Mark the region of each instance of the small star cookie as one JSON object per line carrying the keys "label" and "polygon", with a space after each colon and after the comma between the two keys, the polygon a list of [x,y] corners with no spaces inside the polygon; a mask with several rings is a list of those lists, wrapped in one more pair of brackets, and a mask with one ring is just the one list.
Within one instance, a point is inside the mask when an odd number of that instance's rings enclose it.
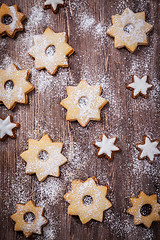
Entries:
{"label": "small star cookie", "polygon": [[67,92],[68,96],[66,99],[62,100],[60,104],[65,108],[67,109],[67,113],[66,120],[73,121],[78,121],[82,127],[86,126],[90,120],[95,120],[100,121],[100,111],[104,106],[107,102],[108,101],[100,96],[101,92],[102,89],[100,85],[98,85],[90,86],[85,80],[81,80],[77,87],[71,86],[67,87]]}
{"label": "small star cookie", "polygon": [[73,181],[72,184],[72,191],[69,192],[64,195],[64,199],[70,204],[68,208],[68,214],[71,215],[78,215],[82,223],[84,224],[88,222],[92,219],[102,222],[103,218],[103,211],[104,211],[108,209],[112,206],[112,204],[106,197],[108,191],[108,187],[106,186],[100,186],[96,185],[97,179],[94,177],[90,178],[88,178],[85,182],[78,179]]}
{"label": "small star cookie", "polygon": [[[30,200],[25,204],[17,204],[16,208],[17,212],[12,215],[11,214],[11,218],[15,223],[14,231],[23,231],[24,235],[28,238],[29,237],[34,233],[38,234],[42,234],[42,227],[46,225],[48,222],[48,220],[43,216],[44,208],[42,207],[36,207],[34,203]],[[34,218],[30,220],[29,218],[27,221],[27,216],[25,215],[29,214],[30,212],[34,217]],[[26,221],[25,219],[26,216]],[[28,221],[29,220],[31,221]]]}
{"label": "small star cookie", "polygon": [[18,12],[18,7],[15,5],[10,7],[3,3],[0,8],[0,36],[7,35],[12,38],[14,37],[16,32],[21,31],[23,31],[23,26],[21,22],[25,19],[25,15],[22,13]]}
{"label": "small star cookie", "polygon": [[0,69],[0,103],[3,103],[8,109],[12,109],[15,107],[16,103],[21,103],[26,104],[27,102],[27,98],[26,94],[33,90],[34,88],[32,84],[28,82],[29,72],[28,70],[18,70],[18,69],[14,64],[10,64],[6,70]]}
{"label": "small star cookie", "polygon": [[117,138],[115,137],[109,138],[104,134],[102,134],[101,138],[101,142],[95,141],[94,140],[93,145],[97,147],[98,148],[97,155],[99,157],[101,157],[105,155],[105,157],[109,159],[111,161],[113,158],[113,151],[115,151],[119,152],[120,150],[120,148],[119,147],[115,145],[115,143],[117,140]]}
{"label": "small star cookie", "polygon": [[[39,70],[44,68],[52,75],[54,75],[57,70],[58,67],[68,67],[68,60],[66,56],[70,56],[74,51],[74,50],[71,46],[67,44],[67,37],[65,32],[57,33],[53,31],[48,27],[42,35],[38,35],[34,36],[34,45],[29,51],[29,55],[35,58],[35,68]],[[50,47],[50,52],[49,50]]]}
{"label": "small star cookie", "polygon": [[132,96],[133,98],[137,98],[140,94],[141,95],[145,98],[149,97],[148,96],[147,91],[151,88],[152,88],[153,85],[148,83],[147,80],[148,77],[146,76],[141,77],[143,78],[139,78],[135,75],[133,75],[132,78],[132,83],[128,84],[127,83],[127,88],[131,90],[132,90]]}
{"label": "small star cookie", "polygon": [[136,144],[137,149],[140,151],[138,158],[141,160],[147,157],[150,163],[154,163],[153,162],[155,155],[160,154],[160,150],[157,147],[159,143],[160,142],[156,139],[157,140],[152,140],[152,141],[148,138],[150,137],[145,136],[144,135],[143,140],[141,144]]}
{"label": "small star cookie", "polygon": [[45,8],[51,8],[54,13],[57,13],[58,12],[58,8],[64,6],[64,1],[62,0],[46,0],[45,4]]}
{"label": "small star cookie", "polygon": [[60,173],[60,169],[59,171],[60,166],[67,162],[67,160],[61,153],[63,145],[63,143],[59,142],[52,142],[48,135],[45,135],[38,141],[31,139],[29,139],[29,148],[28,150],[23,152],[20,156],[27,162],[27,164],[25,172],[28,174],[32,174],[36,173],[37,177],[39,181],[43,181],[48,175],[51,175],[55,177],[59,177]]}
{"label": "small star cookie", "polygon": [[107,34],[115,38],[114,44],[116,49],[117,48],[121,48],[125,47],[132,53],[135,51],[138,45],[148,45],[148,39],[146,33],[150,32],[152,30],[153,26],[145,22],[145,12],[143,12],[135,13],[128,8],[126,8],[122,14],[122,15],[116,14],[118,15],[114,15],[111,17],[112,23],[113,25],[107,30]]}
{"label": "small star cookie", "polygon": [[13,119],[11,115],[9,115],[4,119],[0,118],[0,140],[4,140],[7,136],[7,135],[11,137],[11,138],[15,138],[16,136],[14,130],[19,127],[19,123],[17,123],[13,122]]}
{"label": "small star cookie", "polygon": [[[128,213],[134,216],[134,223],[135,225],[144,224],[147,228],[151,228],[150,227],[153,221],[160,221],[160,213],[159,215],[160,209],[160,205],[157,201],[157,195],[154,195],[156,194],[150,196],[146,195],[142,190],[138,196],[138,198],[134,197],[130,198],[130,202],[131,202],[133,206],[125,211]],[[144,215],[141,213],[141,208],[142,210],[144,205],[150,205],[151,207],[151,212],[150,214]]]}

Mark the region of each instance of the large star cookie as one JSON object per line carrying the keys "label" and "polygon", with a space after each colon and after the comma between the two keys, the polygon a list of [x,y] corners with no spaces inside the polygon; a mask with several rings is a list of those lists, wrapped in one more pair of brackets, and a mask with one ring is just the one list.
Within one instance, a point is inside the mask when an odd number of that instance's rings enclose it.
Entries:
{"label": "large star cookie", "polygon": [[7,135],[11,137],[11,138],[15,138],[16,136],[14,130],[19,127],[19,123],[16,123],[12,121],[13,119],[11,115],[9,115],[4,119],[0,118],[0,140],[4,140],[7,136]]}
{"label": "large star cookie", "polygon": [[0,36],[7,35],[12,38],[14,37],[16,32],[18,31],[22,31],[23,30],[23,26],[21,22],[25,19],[25,15],[22,13],[18,12],[18,9],[16,5],[10,7],[3,3],[0,8]]}
{"label": "large star cookie", "polygon": [[67,120],[71,121],[75,121],[77,120],[80,124],[81,126],[85,127],[88,123],[91,120],[95,120],[100,121],[100,111],[104,106],[107,102],[108,101],[100,96],[101,92],[102,89],[100,85],[98,85],[90,86],[85,80],[81,80],[77,87],[71,86],[67,87],[67,92],[68,96],[66,99],[62,100],[60,104],[65,108],[67,109],[66,121]]}
{"label": "large star cookie", "polygon": [[24,235],[28,238],[29,237],[34,233],[38,234],[42,234],[42,227],[46,225],[48,222],[48,220],[43,216],[44,208],[42,207],[36,207],[34,203],[30,200],[25,204],[17,204],[16,208],[17,212],[12,215],[11,214],[11,218],[15,223],[14,231],[23,231]]}
{"label": "large star cookie", "polygon": [[46,0],[45,4],[45,8],[51,8],[54,13],[57,13],[58,12],[58,8],[62,6],[64,6],[64,0]]}
{"label": "large star cookie", "polygon": [[104,134],[102,134],[101,138],[101,142],[95,141],[92,143],[98,148],[97,155],[98,157],[102,157],[103,155],[111,161],[113,157],[113,151],[115,151],[119,152],[120,150],[120,148],[119,147],[115,145],[115,143],[117,139],[116,137],[109,138]]}
{"label": "large star cookie", "polygon": [[29,72],[28,70],[18,70],[16,66],[14,64],[10,64],[6,70],[4,70],[0,69],[0,103],[3,103],[8,109],[12,109],[15,107],[16,103],[21,103],[26,104],[27,102],[27,98],[26,94],[33,90],[34,88],[32,84],[28,82]]}
{"label": "large star cookie", "polygon": [[53,175],[51,176],[59,177],[60,173],[60,169],[59,171],[60,166],[67,162],[67,160],[61,153],[63,145],[63,143],[59,142],[52,142],[48,135],[45,135],[38,141],[31,139],[29,139],[29,149],[21,154],[20,156],[27,162],[26,170],[25,170],[27,174],[32,174],[36,173],[37,177],[39,181],[43,181],[48,175]]}
{"label": "large star cookie", "polygon": [[107,34],[114,38],[114,42],[115,48],[119,48],[126,47],[129,51],[133,53],[139,44],[140,45],[148,45],[148,39],[146,33],[150,32],[152,30],[153,26],[145,22],[145,12],[143,12],[135,13],[128,8],[126,8],[122,15],[116,14],[118,15],[114,15],[111,17],[112,23],[113,25],[107,30]]}
{"label": "large star cookie", "polygon": [[29,51],[29,55],[31,55],[34,59],[35,57],[35,68],[39,70],[44,68],[47,69],[50,74],[54,75],[57,70],[58,67],[68,67],[68,62],[67,55],[70,56],[74,51],[74,50],[71,46],[67,44],[67,36],[65,32],[57,33],[53,31],[48,27],[42,35],[38,35],[34,36],[34,45]]}
{"label": "large star cookie", "polygon": [[[131,208],[127,209],[127,213],[128,213],[134,216],[134,224],[137,225],[144,223],[143,224],[149,229],[153,221],[160,221],[160,205],[157,201],[157,197],[155,194],[150,196],[146,195],[142,190],[136,199],[136,197],[134,197],[130,198],[130,202],[131,202],[133,206]],[[146,210],[147,210],[147,206],[146,205],[149,205],[150,207],[148,210],[150,209],[152,210],[148,213],[150,214],[144,214],[145,212],[143,214],[143,210],[145,210],[145,206],[146,206]]]}
{"label": "large star cookie", "polygon": [[128,84],[127,83],[127,88],[131,90],[132,90],[132,96],[133,98],[137,98],[140,94],[141,95],[145,98],[149,97],[148,96],[147,92],[151,87],[152,89],[152,84],[149,84],[147,81],[147,76],[143,76],[142,78],[138,78],[137,76],[133,75],[132,78],[132,83]]}
{"label": "large star cookie", "polygon": [[78,215],[82,223],[84,224],[88,222],[92,219],[102,222],[103,218],[103,211],[107,210],[108,209],[112,206],[112,204],[106,197],[108,191],[108,187],[106,186],[100,186],[96,185],[97,179],[93,177],[92,178],[88,178],[85,182],[82,181],[77,179],[72,182],[72,191],[67,193],[64,195],[64,199],[70,204],[68,208],[68,214],[71,215]]}
{"label": "large star cookie", "polygon": [[153,162],[155,155],[160,154],[160,150],[157,147],[159,143],[160,142],[156,139],[157,140],[152,140],[152,141],[148,138],[150,137],[144,136],[143,138],[143,142],[140,144],[136,144],[137,149],[140,150],[139,156],[138,157],[140,160],[145,158],[147,157],[149,162],[152,163],[153,163]]}

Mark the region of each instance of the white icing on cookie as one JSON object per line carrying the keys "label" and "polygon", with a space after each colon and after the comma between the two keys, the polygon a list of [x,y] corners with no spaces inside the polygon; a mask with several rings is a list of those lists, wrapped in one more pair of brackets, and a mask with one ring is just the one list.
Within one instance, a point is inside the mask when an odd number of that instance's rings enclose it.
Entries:
{"label": "white icing on cookie", "polygon": [[135,97],[140,93],[141,93],[145,96],[147,96],[147,90],[152,87],[152,84],[147,83],[147,76],[143,76],[142,78],[138,78],[138,77],[134,75],[133,78],[133,82],[129,84],[128,83],[128,87],[134,89],[133,92],[133,97]]}
{"label": "white icing on cookie", "polygon": [[56,11],[58,5],[60,4],[64,4],[64,1],[62,0],[47,0],[45,3],[45,7],[47,5],[51,5],[54,11]]}
{"label": "white icing on cookie", "polygon": [[16,124],[11,122],[10,116],[7,117],[7,118],[3,120],[1,118],[0,121],[0,139],[1,139],[6,135],[12,136],[14,135],[12,131],[14,127],[15,128],[17,126]]}
{"label": "white icing on cookie", "polygon": [[155,153],[156,154],[160,154],[160,150],[157,147],[159,143],[159,141],[157,140],[153,141],[149,141],[151,140],[146,136],[144,139],[144,144],[138,144],[137,146],[142,152],[140,154],[139,158],[141,159],[145,157],[148,157],[150,160],[151,161],[153,162],[154,158]]}

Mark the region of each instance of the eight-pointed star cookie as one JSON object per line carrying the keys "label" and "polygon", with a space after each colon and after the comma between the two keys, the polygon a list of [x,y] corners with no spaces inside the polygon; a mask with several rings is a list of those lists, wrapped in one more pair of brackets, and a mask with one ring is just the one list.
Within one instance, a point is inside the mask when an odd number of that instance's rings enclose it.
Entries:
{"label": "eight-pointed star cookie", "polygon": [[[8,109],[12,109],[15,107],[16,103],[21,103],[26,104],[27,102],[27,98],[26,94],[33,90],[34,88],[32,84],[28,82],[29,72],[28,70],[18,70],[16,66],[14,64],[10,64],[6,70],[0,69],[0,103],[3,103]],[[11,83],[10,82],[13,84],[12,88],[8,87],[7,83]]]}
{"label": "eight-pointed star cookie", "polygon": [[[106,197],[108,191],[108,187],[106,186],[100,186],[96,185],[97,179],[94,177],[90,178],[88,178],[85,182],[78,179],[73,181],[72,184],[72,190],[64,195],[64,199],[70,204],[68,208],[68,214],[71,215],[78,215],[82,223],[84,224],[88,222],[92,219],[102,222],[103,218],[103,211],[104,211],[108,209],[112,206],[112,204]],[[92,202],[88,201],[84,201],[86,197],[90,197],[92,200]]]}
{"label": "eight-pointed star cookie", "polygon": [[[23,26],[21,22],[25,19],[25,15],[22,13],[18,12],[18,9],[16,5],[10,7],[3,3],[1,7],[0,8],[0,36],[7,35],[12,38],[14,37],[16,32],[19,31],[23,31]],[[8,20],[7,18],[8,16]],[[6,21],[5,19],[6,17]]]}
{"label": "eight-pointed star cookie", "polygon": [[141,151],[140,152],[138,156],[138,157],[140,160],[145,158],[147,157],[150,163],[154,163],[153,162],[155,155],[160,154],[160,150],[157,147],[159,143],[160,142],[156,139],[157,140],[152,140],[152,141],[148,138],[150,137],[145,136],[144,135],[143,140],[141,144],[136,144],[137,149]]}
{"label": "eight-pointed star cookie", "polygon": [[81,80],[77,87],[71,86],[67,87],[67,92],[68,96],[67,98],[62,100],[60,104],[65,108],[67,109],[66,121],[67,120],[71,121],[75,121],[77,120],[80,124],[81,126],[85,127],[88,123],[91,120],[95,120],[100,121],[100,111],[104,106],[107,102],[108,101],[100,96],[101,92],[102,89],[100,85],[98,85],[90,86],[85,80]]}
{"label": "eight-pointed star cookie", "polygon": [[[58,67],[68,67],[68,62],[67,55],[70,56],[74,51],[74,49],[68,44],[67,43],[67,36],[65,32],[57,33],[56,33],[48,27],[42,35],[35,35],[34,38],[34,45],[29,51],[29,55],[35,58],[35,68],[39,70],[44,68],[47,69],[50,74],[54,75],[57,70]],[[47,54],[47,49],[52,46],[54,49],[55,47],[55,53],[52,49],[53,54]]]}
{"label": "eight-pointed star cookie", "polygon": [[141,77],[143,78],[139,78],[135,75],[133,75],[132,78],[132,83],[128,84],[127,83],[127,88],[131,90],[132,90],[132,96],[133,98],[137,98],[140,94],[141,95],[145,98],[149,97],[148,96],[147,91],[151,88],[152,88],[153,85],[148,83],[147,80],[148,77],[146,76]]}
{"label": "eight-pointed star cookie", "polygon": [[139,44],[140,45],[148,45],[148,39],[146,33],[150,32],[152,30],[153,26],[145,22],[145,12],[143,12],[135,13],[128,8],[126,8],[122,14],[123,15],[116,14],[118,15],[114,15],[111,17],[112,23],[113,25],[107,30],[107,34],[114,38],[114,42],[115,48],[119,48],[126,47],[129,51],[133,53]]}
{"label": "eight-pointed star cookie", "polygon": [[[59,177],[60,173],[60,166],[67,162],[67,160],[61,153],[63,145],[63,143],[59,142],[52,142],[48,135],[45,135],[38,141],[31,139],[29,139],[29,146],[28,150],[24,152],[20,155],[27,163],[26,170],[24,171],[28,174],[32,174],[36,173],[37,177],[39,181],[43,181],[48,175],[53,175],[51,176]],[[45,157],[40,158],[40,154]]]}
{"label": "eight-pointed star cookie", "polygon": [[[30,200],[25,204],[17,204],[16,207],[17,212],[12,215],[11,214],[11,218],[15,223],[14,230],[17,231],[23,231],[24,235],[28,238],[29,237],[34,233],[38,234],[42,234],[42,227],[46,225],[48,222],[48,220],[43,216],[44,208],[42,207],[36,207],[34,203]],[[35,219],[32,221],[29,219],[27,219],[31,221],[27,221],[25,220],[26,214],[30,214],[28,213],[32,213]]]}
{"label": "eight-pointed star cookie", "polygon": [[19,123],[17,123],[13,122],[13,119],[11,115],[9,115],[4,119],[0,118],[0,140],[4,140],[7,136],[7,135],[11,137],[11,138],[15,138],[16,136],[14,130],[19,127]]}
{"label": "eight-pointed star cookie", "polygon": [[57,13],[59,7],[64,6],[64,0],[46,0],[45,4],[45,8],[51,8],[54,13]]}
{"label": "eight-pointed star cookie", "polygon": [[92,143],[98,148],[97,155],[98,157],[102,157],[103,155],[111,161],[113,157],[113,151],[115,151],[119,152],[120,150],[120,148],[119,147],[115,145],[115,143],[117,140],[117,138],[115,137],[109,138],[104,134],[102,134],[101,138],[101,142],[95,141]]}

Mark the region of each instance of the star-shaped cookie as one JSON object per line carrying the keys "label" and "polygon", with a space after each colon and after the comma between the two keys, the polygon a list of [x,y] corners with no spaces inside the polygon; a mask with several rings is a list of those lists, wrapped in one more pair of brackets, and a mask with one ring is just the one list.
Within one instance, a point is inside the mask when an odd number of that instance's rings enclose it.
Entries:
{"label": "star-shaped cookie", "polygon": [[[37,177],[39,181],[43,181],[48,175],[53,175],[51,176],[59,177],[60,173],[60,166],[67,162],[67,160],[61,153],[63,145],[63,143],[59,142],[52,142],[48,135],[45,135],[38,141],[31,139],[29,139],[29,146],[28,150],[24,152],[20,155],[27,163],[26,170],[24,171],[28,174],[32,174],[36,173]],[[41,153],[45,157],[40,157]]]}
{"label": "star-shaped cookie", "polygon": [[17,123],[13,122],[13,119],[11,115],[9,115],[4,119],[0,118],[0,140],[4,140],[7,136],[7,135],[11,137],[11,138],[15,138],[16,136],[14,130],[19,127],[19,123]]}
{"label": "star-shaped cookie", "polygon": [[47,8],[51,8],[54,13],[57,13],[58,12],[58,8],[64,6],[64,0],[46,0],[45,5],[44,7]]}
{"label": "star-shaped cookie", "polygon": [[143,78],[139,78],[135,75],[133,75],[132,78],[132,83],[128,84],[127,83],[127,88],[131,90],[132,90],[132,97],[135,98],[136,98],[140,95],[141,95],[145,98],[149,97],[148,96],[148,95],[147,91],[151,88],[152,88],[153,85],[148,83],[147,80],[148,77],[146,76],[141,77]]}
{"label": "star-shaped cookie", "polygon": [[114,38],[114,42],[115,48],[119,48],[126,47],[129,51],[133,53],[139,44],[140,45],[148,45],[148,39],[146,33],[150,32],[151,31],[153,27],[152,25],[145,22],[145,12],[143,12],[135,13],[128,8],[126,8],[122,14],[122,15],[116,14],[118,15],[114,15],[111,17],[112,23],[113,25],[107,30],[107,34]]}
{"label": "star-shaped cookie", "polygon": [[109,138],[104,134],[102,134],[101,138],[101,142],[95,141],[92,143],[98,148],[97,155],[99,157],[101,157],[105,155],[105,157],[109,159],[111,161],[113,158],[113,153],[114,151],[119,152],[120,150],[120,148],[119,147],[115,145],[115,143],[117,140],[117,138],[115,137]]}
{"label": "star-shaped cookie", "polygon": [[[58,67],[68,67],[68,62],[67,55],[70,56],[74,51],[74,49],[68,44],[67,43],[67,36],[65,32],[57,33],[53,31],[48,27],[42,35],[35,35],[34,38],[34,45],[29,51],[29,55],[35,58],[35,68],[39,70],[45,68],[50,74],[54,75],[57,70]],[[54,52],[52,49],[53,54],[47,54],[47,49],[52,46],[55,50]]]}
{"label": "star-shaped cookie", "polygon": [[153,162],[155,155],[156,155],[160,154],[160,150],[156,147],[159,145],[159,141],[156,139],[157,140],[152,140],[152,141],[148,138],[150,137],[145,136],[144,135],[143,140],[141,144],[137,143],[136,146],[137,148],[140,152],[138,156],[139,159],[141,160],[146,158],[147,157],[149,162],[152,163],[153,163]]}
{"label": "star-shaped cookie", "polygon": [[[32,84],[28,82],[29,72],[28,70],[18,70],[18,69],[14,64],[10,64],[6,70],[0,69],[0,103],[3,103],[8,109],[12,109],[15,107],[16,103],[21,103],[26,104],[27,102],[27,98],[26,94],[33,90],[34,88]],[[9,88],[7,84],[7,83],[11,82],[13,86],[12,88]]]}
{"label": "star-shaped cookie", "polygon": [[101,92],[102,89],[100,85],[98,85],[90,86],[85,80],[81,80],[77,87],[71,86],[67,87],[67,92],[68,96],[66,99],[62,100],[60,104],[65,108],[67,109],[66,121],[67,120],[71,121],[75,121],[77,120],[80,124],[81,126],[85,127],[88,123],[91,120],[95,120],[100,121],[100,111],[104,106],[107,102],[108,101],[100,96]]}

